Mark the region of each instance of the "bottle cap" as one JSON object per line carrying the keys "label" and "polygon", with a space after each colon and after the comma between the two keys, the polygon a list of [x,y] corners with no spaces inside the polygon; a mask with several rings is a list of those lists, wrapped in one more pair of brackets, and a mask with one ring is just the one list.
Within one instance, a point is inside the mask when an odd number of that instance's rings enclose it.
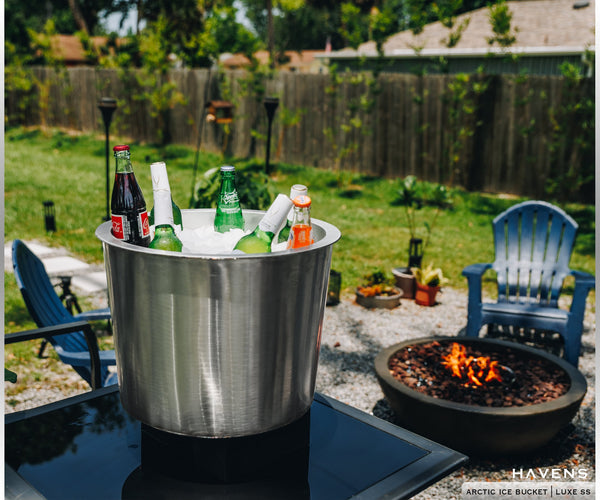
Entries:
{"label": "bottle cap", "polygon": [[153,189],[154,191],[161,190],[170,191],[170,187],[166,169],[166,164],[163,162],[156,162],[151,164],[151,174]]}
{"label": "bottle cap", "polygon": [[291,190],[290,197],[292,200],[298,196],[303,195],[307,195],[308,190],[306,186],[300,184],[296,184],[292,186]]}
{"label": "bottle cap", "polygon": [[296,207],[302,208],[306,208],[311,206],[311,198],[305,195],[301,195],[294,198],[293,202]]}
{"label": "bottle cap", "polygon": [[231,172],[235,171],[235,167],[234,166],[226,165],[227,166],[222,166],[220,170],[222,171],[220,172]]}
{"label": "bottle cap", "polygon": [[114,152],[129,151],[130,149],[129,145],[116,145],[118,146],[114,146],[113,150]]}

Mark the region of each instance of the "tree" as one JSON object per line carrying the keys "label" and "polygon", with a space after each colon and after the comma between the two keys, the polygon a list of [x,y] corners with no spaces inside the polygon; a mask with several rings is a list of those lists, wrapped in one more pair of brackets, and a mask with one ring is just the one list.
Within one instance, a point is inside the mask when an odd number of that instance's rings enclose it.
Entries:
{"label": "tree", "polygon": [[25,2],[18,0],[5,0],[5,18],[11,22],[5,22],[5,44],[9,44],[10,49],[6,55],[5,65],[12,63],[10,57],[21,58],[25,55],[31,54],[31,40],[30,32],[41,33],[48,21],[52,21],[56,33],[65,34],[72,34],[81,31],[90,35],[102,34],[100,23],[100,12],[110,13],[119,11],[128,3],[123,0],[29,0]]}

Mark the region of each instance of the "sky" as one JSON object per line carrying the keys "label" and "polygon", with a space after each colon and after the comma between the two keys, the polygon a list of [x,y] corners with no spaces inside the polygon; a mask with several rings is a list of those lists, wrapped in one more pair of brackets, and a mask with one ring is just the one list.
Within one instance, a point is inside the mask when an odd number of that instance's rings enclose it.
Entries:
{"label": "sky", "polygon": [[[119,23],[121,18],[121,14],[117,13],[111,14],[103,21],[100,23],[110,32],[116,31],[119,36],[123,36],[127,35],[130,29],[135,34],[137,15],[137,11],[134,9],[129,11],[122,28],[119,28]],[[139,27],[142,28],[143,24]]]}
{"label": "sky", "polygon": [[[119,28],[119,24],[121,17],[120,13],[111,14],[103,21],[100,23],[110,32],[116,31],[120,37],[127,35],[130,29],[134,34],[136,29],[137,11],[133,9],[129,11],[122,28]],[[237,13],[237,21],[244,25],[250,29],[254,29],[246,17],[241,3],[237,1],[233,3]],[[142,21],[140,28],[143,28],[144,25]]]}

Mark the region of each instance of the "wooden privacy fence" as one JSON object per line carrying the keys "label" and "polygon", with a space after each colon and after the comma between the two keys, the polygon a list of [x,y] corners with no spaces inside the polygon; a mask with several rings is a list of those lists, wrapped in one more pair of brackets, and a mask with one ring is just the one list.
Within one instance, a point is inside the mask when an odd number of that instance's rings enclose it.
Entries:
{"label": "wooden privacy fence", "polygon": [[[243,158],[252,157],[265,158],[267,118],[261,99],[266,95],[280,97],[280,104],[273,123],[271,160],[343,170],[394,178],[413,174],[424,180],[449,183],[473,190],[510,193],[542,198],[548,178],[559,178],[574,169],[593,168],[593,151],[586,153],[577,140],[581,120],[569,108],[572,99],[594,98],[594,81],[585,79],[574,89],[565,78],[542,76],[520,77],[506,75],[482,76],[383,74],[371,84],[359,74],[344,77],[336,86],[329,75],[281,73],[266,82],[264,95],[253,95],[244,81],[248,74],[239,71],[173,70],[168,76],[186,102],[158,115],[131,73],[86,67],[68,69],[58,72],[50,68],[34,68],[34,81],[38,82],[36,94],[27,95],[6,91],[5,108],[8,123],[64,127],[87,131],[103,131],[102,119],[96,103],[103,96],[116,97],[119,105],[110,131],[144,142],[158,142],[161,131],[168,142],[197,146],[199,130],[202,149]],[[204,122],[204,105],[206,100],[227,99],[234,104],[234,120],[229,126]],[[562,123],[568,131],[557,135],[557,125]]]}

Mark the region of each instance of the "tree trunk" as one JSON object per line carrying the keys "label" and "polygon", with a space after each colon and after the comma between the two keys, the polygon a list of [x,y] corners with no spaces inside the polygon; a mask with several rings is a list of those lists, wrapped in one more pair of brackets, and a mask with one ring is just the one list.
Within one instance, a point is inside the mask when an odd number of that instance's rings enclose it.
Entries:
{"label": "tree trunk", "polygon": [[85,33],[85,34],[89,35],[89,32],[87,24],[83,16],[79,6],[76,0],[68,0],[69,7],[72,12],[75,22],[79,29]]}

